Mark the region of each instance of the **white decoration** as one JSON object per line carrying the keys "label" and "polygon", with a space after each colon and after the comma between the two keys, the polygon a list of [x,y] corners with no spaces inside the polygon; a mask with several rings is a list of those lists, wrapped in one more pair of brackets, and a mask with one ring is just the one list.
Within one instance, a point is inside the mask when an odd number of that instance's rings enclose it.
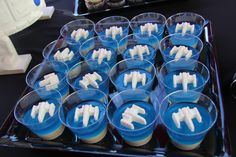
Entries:
{"label": "white decoration", "polygon": [[92,56],[93,61],[94,59],[98,58],[98,64],[101,64],[105,57],[108,61],[110,61],[112,54],[112,52],[107,50],[103,48],[99,48],[98,50],[94,50]]}
{"label": "white decoration", "polygon": [[182,31],[183,35],[184,34],[189,31],[190,32],[193,34],[195,30],[195,26],[193,23],[192,25],[188,22],[183,22],[180,24],[181,23],[177,23],[175,30],[176,33],[180,31]]}
{"label": "white decoration", "polygon": [[81,28],[77,29],[79,30],[74,30],[71,34],[71,36],[77,43],[81,38],[86,39],[87,39],[89,35],[89,31]]}
{"label": "white decoration", "polygon": [[116,37],[119,33],[120,37],[121,35],[122,37],[123,33],[122,27],[113,26],[111,27],[110,28],[105,30],[105,35],[108,36],[106,37],[111,36],[114,41]]}
{"label": "white decoration", "polygon": [[153,31],[154,32],[158,32],[158,28],[157,24],[147,23],[144,25],[142,25],[140,26],[141,34],[144,34],[146,31],[150,37]]}
{"label": "white decoration", "polygon": [[124,80],[123,82],[124,86],[127,86],[128,82],[131,82],[132,84],[132,89],[136,89],[137,84],[138,82],[142,82],[142,86],[144,86],[146,83],[146,74],[144,73],[142,74],[138,71],[134,71],[129,74],[125,74],[124,76]]}
{"label": "white decoration", "polygon": [[180,109],[179,109],[177,113],[173,113],[172,116],[172,118],[177,128],[180,128],[181,127],[180,122],[184,121],[190,130],[193,132],[195,131],[195,128],[192,120],[195,118],[196,118],[199,123],[202,123],[202,118],[197,108],[195,107],[191,109],[189,107],[185,107]]}
{"label": "white decoration", "polygon": [[88,121],[89,123],[90,116],[94,116],[95,121],[97,121],[99,116],[99,107],[97,106],[93,107],[92,105],[84,105],[80,108],[76,108],[74,116],[74,122],[78,122],[79,118],[79,117],[83,117],[83,126],[86,127],[88,126]]}
{"label": "white decoration", "polygon": [[74,52],[69,50],[69,48],[65,48],[61,53],[59,49],[54,55],[54,58],[55,60],[64,62],[69,61],[73,58],[74,54]]}
{"label": "white decoration", "polygon": [[42,123],[44,119],[46,114],[49,113],[49,114],[51,118],[54,114],[55,110],[55,105],[53,103],[49,104],[46,100],[46,102],[42,102],[38,103],[37,107],[35,104],[33,107],[31,111],[31,116],[34,120],[35,119],[37,114],[38,114],[38,119],[39,123]]}
{"label": "white decoration", "polygon": [[58,76],[54,73],[49,73],[51,74],[48,74],[44,76],[44,80],[40,81],[39,84],[40,87],[45,87],[47,91],[53,90],[58,88],[59,80]]}
{"label": "white decoration", "polygon": [[175,61],[178,61],[181,57],[185,57],[185,59],[187,59],[191,58],[192,54],[192,50],[187,50],[189,49],[185,46],[178,46],[180,47],[174,46],[171,50],[169,54],[170,54],[171,57],[173,54],[177,54],[175,56]]}
{"label": "white decoration", "polygon": [[173,75],[173,84],[174,88],[177,88],[177,84],[180,84],[181,83],[183,87],[183,90],[186,92],[188,89],[188,84],[192,83],[195,88],[197,87],[197,81],[196,74],[191,75],[187,72],[182,72],[184,73],[179,73],[179,75]]}
{"label": "white decoration", "polygon": [[97,80],[102,81],[102,77],[98,74],[99,73],[93,72],[93,74],[89,73],[84,76],[83,75],[83,79],[79,81],[80,86],[85,89],[88,89],[89,84],[90,85],[94,87],[95,88],[99,88],[99,86],[97,82],[96,82]]}
{"label": "white decoration", "polygon": [[145,54],[150,55],[150,53],[147,45],[141,46],[143,45],[137,45],[133,47],[134,48],[129,50],[129,51],[131,58],[134,58],[135,55],[138,55],[141,60],[143,60],[143,54],[147,53]]}
{"label": "white decoration", "polygon": [[134,129],[134,127],[133,122],[134,122],[145,125],[147,124],[146,119],[141,116],[137,114],[144,114],[146,113],[144,109],[134,104],[133,104],[131,108],[127,108],[124,112],[123,114],[122,112],[122,119],[120,121],[121,125],[122,125],[130,129]]}

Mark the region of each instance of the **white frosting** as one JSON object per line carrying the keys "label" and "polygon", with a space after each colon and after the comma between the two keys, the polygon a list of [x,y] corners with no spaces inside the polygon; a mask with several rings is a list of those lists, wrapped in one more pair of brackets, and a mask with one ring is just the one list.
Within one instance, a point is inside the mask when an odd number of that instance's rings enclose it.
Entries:
{"label": "white frosting", "polygon": [[192,83],[194,87],[197,87],[197,81],[196,74],[191,75],[187,72],[182,72],[184,73],[179,73],[179,75],[173,75],[173,84],[174,88],[177,88],[177,84],[180,84],[181,82],[184,91],[186,92],[188,89],[188,84]]}
{"label": "white frosting", "polygon": [[144,25],[142,25],[140,26],[141,34],[144,34],[146,31],[150,37],[153,31],[154,32],[158,32],[158,28],[157,24],[147,23]]}
{"label": "white frosting", "polygon": [[31,111],[31,116],[34,120],[36,117],[36,115],[38,115],[38,119],[39,123],[42,123],[44,119],[46,114],[49,113],[49,114],[51,118],[54,114],[55,110],[55,106],[52,102],[50,105],[47,101],[45,102],[41,102],[37,104],[39,105],[34,105]]}
{"label": "white frosting", "polygon": [[83,29],[79,28],[81,29],[75,30],[71,33],[71,38],[73,38],[77,43],[81,38],[86,39],[87,39],[89,35],[89,31],[84,29]]}
{"label": "white frosting", "polygon": [[185,46],[178,46],[180,47],[174,46],[171,50],[169,54],[171,57],[173,54],[177,54],[175,56],[175,61],[178,61],[181,57],[185,57],[187,59],[191,58],[192,54],[192,50],[187,50],[189,49]]}
{"label": "white frosting", "polygon": [[120,37],[121,35],[122,37],[123,33],[122,27],[113,26],[111,27],[110,28],[105,30],[105,35],[108,36],[106,37],[111,36],[114,41],[116,37],[119,33]]}
{"label": "white frosting", "polygon": [[93,72],[93,74],[89,73],[84,76],[83,75],[83,79],[79,81],[80,86],[85,89],[88,89],[89,84],[90,85],[94,87],[95,88],[99,88],[99,86],[97,82],[96,82],[97,80],[102,81],[102,77],[98,74],[99,73]]}
{"label": "white frosting", "polygon": [[98,58],[98,64],[101,64],[105,57],[108,61],[110,61],[112,54],[112,52],[107,50],[103,48],[99,48],[98,50],[94,50],[92,56],[93,61],[94,59]]}
{"label": "white frosting", "polygon": [[88,121],[89,123],[90,116],[93,116],[95,121],[97,121],[99,116],[99,107],[97,106],[93,107],[92,105],[84,105],[80,108],[76,108],[74,116],[74,122],[78,122],[79,118],[82,117],[83,117],[83,126],[86,127],[88,126]]}
{"label": "white frosting", "polygon": [[58,61],[63,61],[61,62],[69,61],[73,58],[74,54],[74,52],[69,50],[69,48],[65,48],[61,53],[59,49],[54,55],[54,59]]}
{"label": "white frosting", "polygon": [[145,125],[147,124],[146,119],[141,116],[137,114],[144,114],[146,113],[144,109],[134,104],[133,104],[131,108],[127,108],[124,112],[123,114],[122,112],[122,119],[120,121],[121,125],[130,129],[134,129],[134,127],[133,122],[134,122]]}
{"label": "white frosting", "polygon": [[202,123],[202,118],[197,108],[195,107],[191,109],[188,107],[184,107],[180,109],[179,109],[177,113],[172,113],[172,119],[174,122],[177,128],[180,128],[181,126],[181,124],[180,124],[182,121],[185,122],[189,129],[193,132],[195,131],[195,127],[193,121],[192,121],[195,117],[199,123]]}
{"label": "white frosting", "polygon": [[137,84],[138,82],[142,82],[143,87],[146,83],[146,74],[144,73],[142,74],[138,71],[134,71],[129,74],[125,74],[124,76],[124,80],[123,82],[124,86],[127,86],[128,82],[131,82],[132,84],[132,89],[136,89]]}
{"label": "white frosting", "polygon": [[129,50],[129,51],[131,58],[134,58],[135,55],[138,55],[141,60],[143,60],[143,54],[147,53],[145,54],[150,55],[150,53],[147,45],[141,46],[143,45],[137,45],[133,47],[134,48]]}
{"label": "white frosting", "polygon": [[175,30],[176,33],[180,31],[182,31],[183,35],[184,34],[187,32],[191,32],[193,34],[195,30],[195,26],[193,23],[192,25],[188,22],[183,22],[180,24],[181,23],[177,23]]}
{"label": "white frosting", "polygon": [[59,80],[58,76],[54,73],[49,73],[51,74],[44,75],[44,80],[40,81],[39,84],[40,87],[45,87],[47,91],[53,90],[58,88]]}

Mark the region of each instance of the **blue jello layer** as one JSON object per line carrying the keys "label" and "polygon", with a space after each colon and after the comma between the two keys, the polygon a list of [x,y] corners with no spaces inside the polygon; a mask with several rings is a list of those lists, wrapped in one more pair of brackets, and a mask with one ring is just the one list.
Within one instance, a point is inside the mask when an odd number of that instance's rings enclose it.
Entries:
{"label": "blue jello layer", "polygon": [[[165,123],[171,130],[168,129],[168,133],[171,139],[175,142],[179,144],[188,145],[197,143],[203,140],[204,137],[207,132],[204,132],[205,130],[209,128],[212,122],[211,116],[210,115],[206,108],[203,107],[194,103],[177,103],[168,108],[164,116],[164,121]],[[202,117],[202,123],[198,123],[198,122],[195,117],[193,120],[193,122],[195,127],[195,131],[193,132],[189,129],[185,123],[186,122],[181,122],[181,128],[178,129],[172,119],[172,113],[177,113],[179,108],[183,108],[184,107],[188,107],[192,108],[196,107],[201,115]]]}
{"label": "blue jello layer", "polygon": [[[158,28],[158,32],[152,32],[152,36],[153,34],[159,41],[163,38],[164,32],[164,26],[160,24],[157,24]],[[133,31],[134,33],[141,34],[141,32],[140,27],[136,27]]]}
{"label": "blue jello layer", "polygon": [[[200,34],[202,31],[202,26],[200,25],[195,24],[190,22],[190,24],[194,24],[195,26],[195,30],[193,34],[190,32],[186,32],[188,33],[196,36],[200,35]],[[168,29],[169,34],[180,33],[182,33],[181,29],[179,32],[175,32],[175,29],[177,24],[172,24],[174,25],[171,25]]]}

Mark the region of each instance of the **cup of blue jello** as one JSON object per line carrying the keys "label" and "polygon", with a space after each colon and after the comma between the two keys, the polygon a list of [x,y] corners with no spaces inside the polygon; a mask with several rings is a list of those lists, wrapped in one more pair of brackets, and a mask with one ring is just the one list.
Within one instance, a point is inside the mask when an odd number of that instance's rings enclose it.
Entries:
{"label": "cup of blue jello", "polygon": [[110,69],[109,65],[105,62],[104,61],[100,64],[99,65],[98,60],[86,60],[88,61],[84,61],[80,62],[71,68],[67,74],[67,81],[68,83],[74,90],[75,91],[83,89],[87,90],[90,89],[98,89],[107,94],[109,93],[109,80],[108,73]]}
{"label": "cup of blue jello", "polygon": [[121,92],[113,96],[107,107],[107,116],[110,123],[119,133],[125,141],[128,144],[132,146],[142,146],[146,144],[151,140],[153,132],[156,126],[156,122],[158,114],[158,104],[150,100],[157,100],[150,98],[150,92],[140,89],[134,90],[130,89]]}
{"label": "cup of blue jello", "polygon": [[183,100],[179,99],[175,101],[170,97],[175,97],[176,93],[178,95],[185,94],[185,91],[177,91],[170,94],[164,98],[160,106],[160,118],[163,124],[167,129],[168,134],[172,143],[178,148],[184,150],[190,150],[198,148],[206,135],[211,128],[212,128],[216,121],[217,117],[217,109],[213,101],[207,96],[203,94],[199,93],[195,91],[188,91],[189,95],[200,95],[200,97],[197,101],[193,102],[185,99]]}
{"label": "cup of blue jello", "polygon": [[94,89],[90,89],[86,90],[82,89],[75,92],[68,96],[60,107],[59,112],[59,117],[62,123],[74,133],[77,137],[83,141],[83,142],[93,144],[91,143],[96,143],[102,140],[105,136],[107,132],[107,124],[106,113],[107,98],[105,94],[99,90]]}
{"label": "cup of blue jello", "polygon": [[109,73],[109,77],[112,83],[118,92],[128,89],[144,89],[150,91],[151,91],[153,87],[153,83],[155,78],[156,72],[154,65],[150,62],[145,59],[141,60],[137,58],[135,59],[129,59],[123,60],[119,62],[115,65],[112,68]]}
{"label": "cup of blue jello", "polygon": [[149,61],[154,64],[157,51],[159,43],[159,41],[155,36],[146,34],[132,34],[130,35],[129,35],[120,40],[118,49],[120,54],[122,54],[124,60],[125,59],[133,58],[138,58],[141,60],[145,59]]}
{"label": "cup of blue jello", "polygon": [[61,28],[60,32],[63,38],[65,38],[66,41],[70,49],[76,52],[78,51],[81,44],[86,40],[94,36],[94,26],[95,26],[94,22],[88,19],[84,18],[81,17],[81,18],[70,22],[66,24]]}
{"label": "cup of blue jello", "polygon": [[74,65],[80,61],[80,57],[79,50],[74,50],[70,49],[67,43],[64,39],[58,39],[60,40],[56,40],[50,43],[44,48],[43,53],[42,53],[44,58],[50,61],[56,60],[57,61],[63,62],[70,68]]}
{"label": "cup of blue jello", "polygon": [[26,81],[27,85],[33,89],[36,89],[41,88],[46,91],[57,90],[59,91],[63,100],[69,93],[69,85],[67,84],[66,77],[66,73],[68,72],[68,68],[67,65],[62,62],[56,61],[43,61],[43,62],[37,65],[31,69],[28,73],[26,77]]}
{"label": "cup of blue jello", "polygon": [[198,59],[203,48],[203,43],[200,38],[199,38],[196,36],[188,34],[182,34],[178,33],[176,34],[172,34],[167,36],[160,41],[159,49],[165,62],[172,61],[170,60],[174,60],[178,61],[181,58],[185,58],[186,60],[191,59],[193,59],[198,60]]}
{"label": "cup of blue jello", "polygon": [[166,26],[169,33],[170,34],[178,33],[185,34],[191,34],[199,37],[203,30],[205,24],[205,20],[202,16],[195,13],[189,12],[181,12],[183,13],[178,13],[173,15],[166,20]]}
{"label": "cup of blue jello", "polygon": [[96,36],[98,37],[94,37],[87,40],[82,44],[79,51],[80,51],[80,55],[82,56],[85,61],[90,60],[97,60],[99,65],[103,63],[101,62],[107,62],[107,63],[110,67],[114,66],[117,60],[117,50],[118,44],[116,40],[112,40],[112,38],[111,37],[101,36]]}
{"label": "cup of blue jello", "polygon": [[192,95],[188,92],[186,91],[192,90],[200,92],[202,92],[208,81],[210,76],[208,68],[202,63],[198,61],[193,60],[189,59],[191,60],[180,59],[179,61],[173,61],[175,60],[166,63],[161,66],[159,73],[158,71],[157,77],[161,86],[164,87],[166,95],[178,90],[183,90],[184,92],[180,95],[176,94],[170,98],[173,98],[173,101],[181,100],[196,101],[199,99],[200,95],[196,95],[196,94]]}
{"label": "cup of blue jello", "polygon": [[14,115],[17,121],[28,128],[35,134],[41,138],[45,140],[51,140],[55,139],[60,136],[63,132],[64,130],[64,126],[60,121],[58,115],[58,111],[59,107],[61,104],[61,94],[57,91],[56,90],[50,91],[45,91],[44,89],[40,88],[41,89],[34,90],[27,94],[18,101],[16,106],[14,110]]}
{"label": "cup of blue jello", "polygon": [[132,18],[130,22],[130,26],[133,32],[133,33],[144,34],[148,34],[149,36],[153,35],[159,40],[161,40],[163,38],[165,25],[166,19],[164,15],[158,13],[152,12],[146,12],[148,13],[143,13],[136,16]]}

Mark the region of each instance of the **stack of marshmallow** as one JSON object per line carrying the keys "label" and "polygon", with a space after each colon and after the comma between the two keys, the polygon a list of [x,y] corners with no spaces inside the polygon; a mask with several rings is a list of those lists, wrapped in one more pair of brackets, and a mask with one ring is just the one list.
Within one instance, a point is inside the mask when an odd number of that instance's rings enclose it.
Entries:
{"label": "stack of marshmallow", "polygon": [[94,50],[92,56],[93,61],[94,59],[98,58],[98,64],[100,65],[104,59],[105,58],[108,60],[106,61],[110,61],[112,54],[112,52],[107,50],[108,49],[100,48],[98,50]]}
{"label": "stack of marshmallow", "polygon": [[113,26],[111,27],[110,28],[105,30],[105,35],[108,36],[106,37],[111,36],[113,40],[115,40],[117,35],[118,35],[122,36],[123,34],[123,32],[122,27]]}
{"label": "stack of marshmallow", "polygon": [[193,34],[195,29],[195,25],[193,23],[192,25],[188,22],[183,22],[180,24],[181,23],[177,23],[175,30],[176,33],[180,31],[182,31],[183,35],[184,34],[187,32],[191,32],[191,34]]}
{"label": "stack of marshmallow", "polygon": [[40,87],[45,87],[47,91],[53,90],[58,88],[59,82],[60,82],[58,76],[54,73],[49,73],[51,74],[44,75],[44,80],[40,81],[39,84]]}
{"label": "stack of marshmallow", "polygon": [[141,34],[143,34],[147,32],[150,37],[152,34],[152,32],[158,32],[158,28],[157,24],[147,23],[144,25],[142,25],[140,26]]}
{"label": "stack of marshmallow", "polygon": [[143,54],[147,53],[145,54],[150,55],[150,53],[147,45],[141,46],[143,45],[137,45],[133,47],[134,48],[129,50],[129,51],[131,58],[134,58],[135,55],[138,55],[141,60],[143,60]]}
{"label": "stack of marshmallow", "polygon": [[129,74],[125,74],[124,76],[124,80],[123,82],[124,86],[127,86],[128,82],[131,82],[132,84],[132,89],[136,89],[137,85],[138,82],[142,82],[143,87],[146,83],[146,74],[144,73],[142,74],[138,71],[134,71]]}
{"label": "stack of marshmallow", "polygon": [[169,54],[170,54],[171,57],[173,54],[177,54],[175,56],[175,61],[177,61],[182,57],[186,57],[184,58],[188,59],[192,57],[192,50],[187,50],[189,49],[185,46],[178,46],[180,47],[174,46],[171,50]]}
{"label": "stack of marshmallow", "polygon": [[65,48],[61,53],[59,49],[54,55],[54,59],[58,61],[64,62],[69,61],[73,58],[74,54],[74,52],[69,50],[69,48]]}
{"label": "stack of marshmallow", "polygon": [[75,30],[71,33],[71,38],[75,40],[77,43],[81,38],[86,39],[87,39],[89,35],[89,31],[84,29],[83,29],[79,28],[81,29]]}
{"label": "stack of marshmallow", "polygon": [[93,72],[93,74],[89,73],[84,76],[83,75],[83,79],[79,81],[80,86],[84,89],[88,89],[89,84],[90,85],[94,87],[95,88],[99,88],[99,86],[97,82],[95,81],[97,80],[102,81],[102,77],[98,74],[99,73]]}

